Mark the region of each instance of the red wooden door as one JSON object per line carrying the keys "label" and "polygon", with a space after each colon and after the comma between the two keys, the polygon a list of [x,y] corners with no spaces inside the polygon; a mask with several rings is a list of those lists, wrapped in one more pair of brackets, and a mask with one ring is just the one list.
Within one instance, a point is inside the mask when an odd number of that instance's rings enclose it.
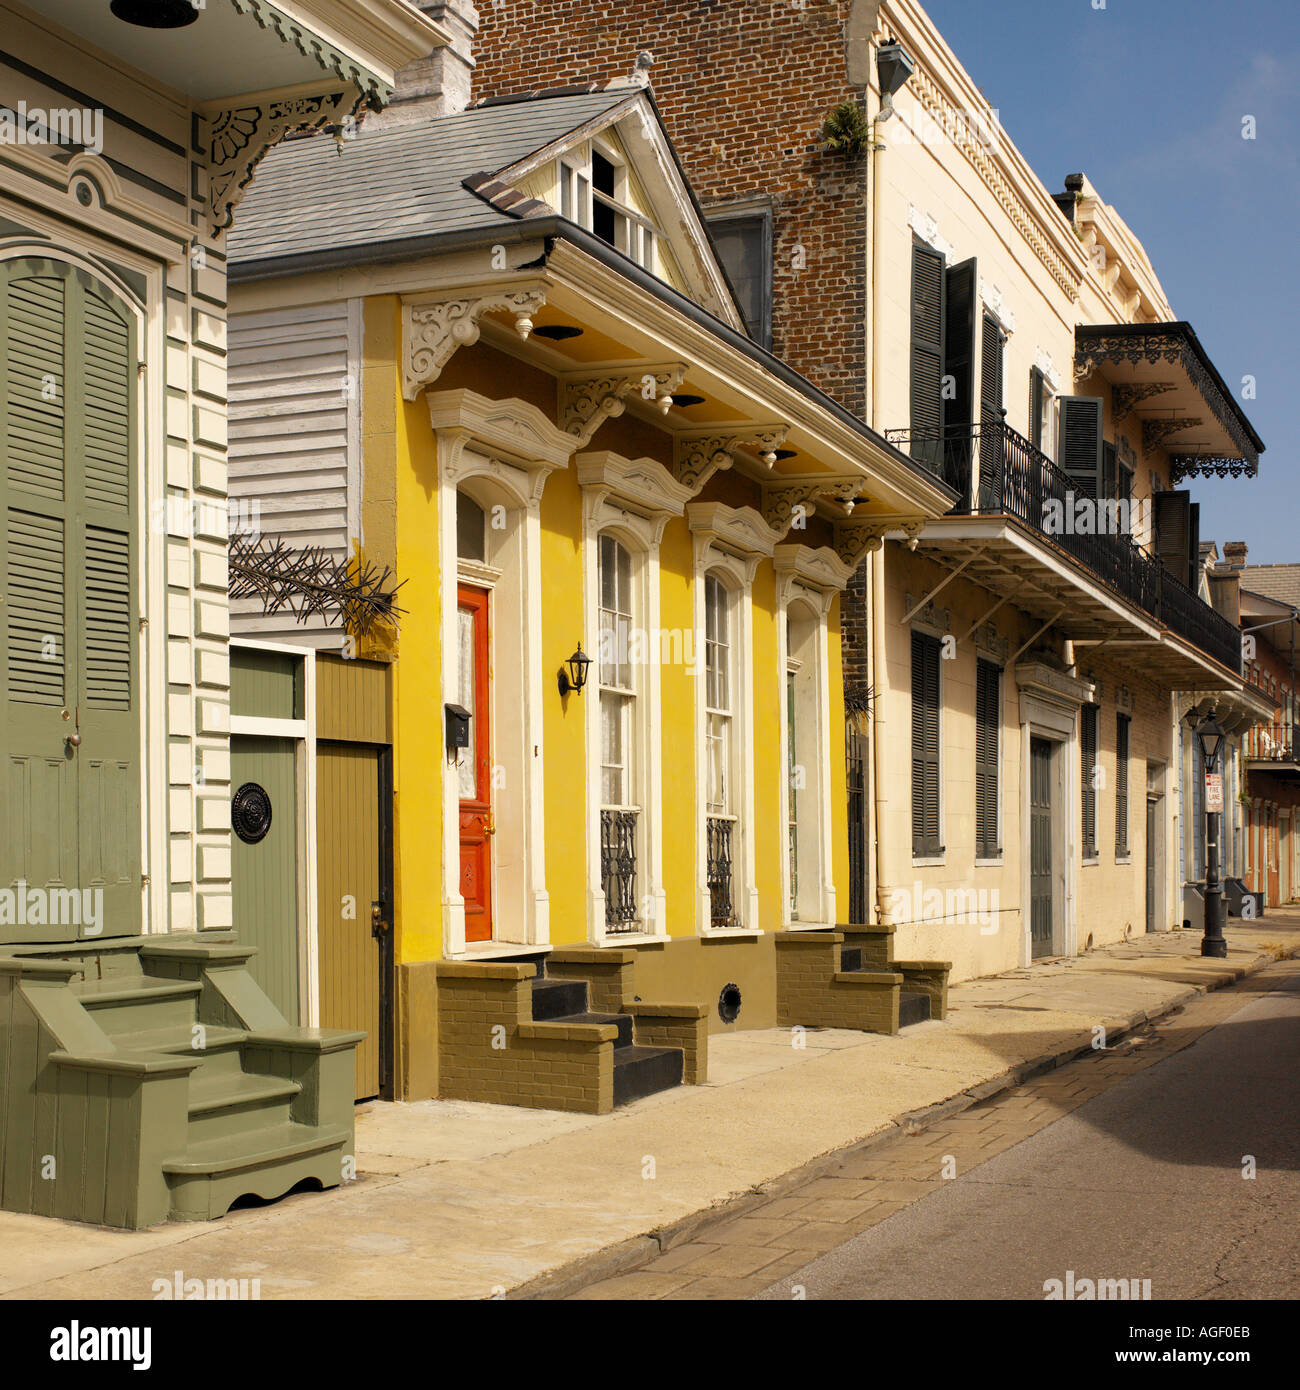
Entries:
{"label": "red wooden door", "polygon": [[491,802],[491,775],[489,593],[481,589],[461,585],[458,589],[459,702],[471,711],[469,748],[460,751],[457,772],[460,794],[460,889],[465,905],[466,941],[484,941],[492,939],[492,837],[495,831]]}

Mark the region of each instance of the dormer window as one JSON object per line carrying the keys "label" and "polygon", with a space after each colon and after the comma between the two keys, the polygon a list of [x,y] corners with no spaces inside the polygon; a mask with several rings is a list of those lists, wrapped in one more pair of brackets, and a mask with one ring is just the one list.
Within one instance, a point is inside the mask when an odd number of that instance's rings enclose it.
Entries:
{"label": "dormer window", "polygon": [[657,229],[651,221],[629,205],[627,168],[614,152],[594,145],[564,157],[560,163],[560,213],[652,272],[657,274]]}

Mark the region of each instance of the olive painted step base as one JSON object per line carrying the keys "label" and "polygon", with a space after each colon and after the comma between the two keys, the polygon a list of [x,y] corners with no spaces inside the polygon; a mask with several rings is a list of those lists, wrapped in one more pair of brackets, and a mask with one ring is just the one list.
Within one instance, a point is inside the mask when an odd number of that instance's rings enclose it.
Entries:
{"label": "olive painted step base", "polygon": [[[194,1221],[221,1218],[240,1197],[279,1198],[308,1179],[326,1189],[342,1184],[353,1159],[353,1052],[363,1033],[290,1027],[246,969],[253,950],[228,939],[174,934],[93,951],[83,941],[0,956],[0,1055],[11,1063],[0,1075],[0,1208],[139,1230],[168,1219]],[[32,1173],[33,1153],[57,1155],[56,1179]]]}

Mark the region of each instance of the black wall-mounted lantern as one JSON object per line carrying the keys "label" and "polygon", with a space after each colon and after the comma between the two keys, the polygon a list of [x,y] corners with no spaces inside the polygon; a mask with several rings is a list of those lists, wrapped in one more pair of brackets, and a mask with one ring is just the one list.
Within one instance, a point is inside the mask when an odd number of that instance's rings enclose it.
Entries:
{"label": "black wall-mounted lantern", "polygon": [[187,26],[197,20],[201,6],[190,0],[112,0],[110,8],[112,14],[124,22],[138,26],[159,29],[173,29]]}
{"label": "black wall-mounted lantern", "polygon": [[458,704],[449,703],[445,705],[446,728],[446,744],[449,755],[460,750],[470,747],[470,724],[472,716],[471,711]]}
{"label": "black wall-mounted lantern", "polygon": [[565,696],[571,692],[580,693],[586,684],[588,669],[592,661],[583,651],[580,642],[576,650],[560,671],[558,680],[560,695]]}

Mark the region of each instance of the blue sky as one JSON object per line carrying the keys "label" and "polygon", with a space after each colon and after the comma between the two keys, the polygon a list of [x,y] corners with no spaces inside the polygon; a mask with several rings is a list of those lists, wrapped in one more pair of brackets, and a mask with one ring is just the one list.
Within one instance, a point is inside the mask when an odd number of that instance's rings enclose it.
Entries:
{"label": "blue sky", "polygon": [[[1061,190],[1066,173],[1083,171],[1141,239],[1178,317],[1190,321],[1225,381],[1239,393],[1243,376],[1257,378],[1257,400],[1241,402],[1267,449],[1256,480],[1193,480],[1189,485],[1201,508],[1201,539],[1248,541],[1251,563],[1300,562],[1300,499],[1296,470],[1300,452],[1300,332],[1300,4],[1288,0],[1108,0],[1030,0],[922,0],[932,19],[999,115],[1006,131],[1051,192]],[[1242,139],[1243,116],[1255,116],[1257,139]]]}

